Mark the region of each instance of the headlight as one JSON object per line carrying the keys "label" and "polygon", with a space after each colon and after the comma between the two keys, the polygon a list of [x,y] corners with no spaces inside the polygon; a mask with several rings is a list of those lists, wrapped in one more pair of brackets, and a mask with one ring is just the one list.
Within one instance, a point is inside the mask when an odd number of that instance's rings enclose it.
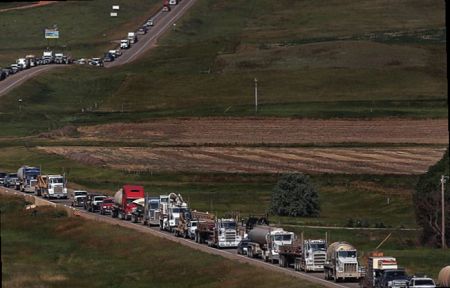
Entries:
{"label": "headlight", "polygon": [[393,282],[392,281],[388,281],[388,286],[392,286]]}
{"label": "headlight", "polygon": [[338,267],[338,271],[341,272],[343,272],[344,268],[343,270],[343,267]]}

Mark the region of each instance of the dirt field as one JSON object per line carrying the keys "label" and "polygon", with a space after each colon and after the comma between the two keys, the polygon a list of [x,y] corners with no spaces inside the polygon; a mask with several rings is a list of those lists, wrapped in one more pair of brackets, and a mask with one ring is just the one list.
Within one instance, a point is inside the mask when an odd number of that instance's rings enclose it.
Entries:
{"label": "dirt field", "polygon": [[441,158],[446,149],[440,148],[323,148],[216,148],[209,147],[189,148],[109,148],[87,147],[40,147],[39,150],[69,158],[71,154],[84,155],[104,162],[109,167],[117,169],[132,170],[183,172],[275,173],[282,172],[326,173],[365,174],[416,174],[423,173]]}
{"label": "dirt field", "polygon": [[124,139],[128,141],[146,141],[158,144],[177,144],[198,145],[210,143],[217,144],[316,144],[339,143],[385,143],[408,144],[449,144],[448,120],[392,120],[388,119],[374,120],[323,120],[272,118],[221,118],[215,119],[203,118],[201,119],[185,119],[158,120],[142,123],[124,123],[82,127],[78,129],[81,134],[81,139],[118,141]]}

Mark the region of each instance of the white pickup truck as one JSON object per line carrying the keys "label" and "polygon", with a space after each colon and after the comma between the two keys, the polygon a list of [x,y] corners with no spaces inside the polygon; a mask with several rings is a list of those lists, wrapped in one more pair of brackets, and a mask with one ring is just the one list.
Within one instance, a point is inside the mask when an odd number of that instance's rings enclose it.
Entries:
{"label": "white pickup truck", "polygon": [[125,40],[121,40],[120,47],[122,49],[128,49],[130,46],[130,41],[127,39],[123,39]]}

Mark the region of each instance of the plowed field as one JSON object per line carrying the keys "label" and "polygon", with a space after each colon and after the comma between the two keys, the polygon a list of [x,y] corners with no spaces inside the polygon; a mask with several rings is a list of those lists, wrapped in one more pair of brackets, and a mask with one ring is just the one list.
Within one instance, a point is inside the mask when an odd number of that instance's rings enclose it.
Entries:
{"label": "plowed field", "polygon": [[74,152],[87,158],[100,159],[109,167],[114,169],[179,172],[214,172],[267,173],[290,172],[319,173],[370,174],[416,174],[423,173],[441,158],[445,150],[444,148],[310,148],[244,148],[240,147],[226,148],[201,147],[195,148],[110,148],[88,147],[40,147],[39,150],[65,157],[69,157]]}
{"label": "plowed field", "polygon": [[220,118],[216,119],[202,118],[200,119],[182,119],[158,120],[142,123],[125,123],[80,127],[81,139],[119,141],[124,139],[128,141],[146,141],[161,144],[170,144],[199,145],[211,143],[216,144],[293,144],[363,143],[376,143],[381,144],[385,143],[406,144],[449,144],[448,120],[398,120],[390,119],[368,120],[326,120],[266,118],[245,119],[239,118]]}

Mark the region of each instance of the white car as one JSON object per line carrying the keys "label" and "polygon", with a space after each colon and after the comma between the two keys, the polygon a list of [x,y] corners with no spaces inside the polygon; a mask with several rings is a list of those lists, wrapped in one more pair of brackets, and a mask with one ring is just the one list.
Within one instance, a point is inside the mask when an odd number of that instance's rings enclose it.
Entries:
{"label": "white car", "polygon": [[146,26],[150,27],[148,26],[154,26],[154,20],[153,19],[149,19],[146,24]]}
{"label": "white car", "polygon": [[83,59],[80,59],[75,62],[76,64],[85,65],[86,63],[86,59],[82,58]]}
{"label": "white car", "polygon": [[91,59],[90,59],[88,64],[93,66],[97,66],[102,67],[104,66],[103,60],[100,58],[93,58]]}
{"label": "white car", "polygon": [[429,278],[425,275],[424,277],[412,277],[407,283],[407,287],[410,288],[435,288],[436,286],[435,281],[434,283],[433,279]]}

